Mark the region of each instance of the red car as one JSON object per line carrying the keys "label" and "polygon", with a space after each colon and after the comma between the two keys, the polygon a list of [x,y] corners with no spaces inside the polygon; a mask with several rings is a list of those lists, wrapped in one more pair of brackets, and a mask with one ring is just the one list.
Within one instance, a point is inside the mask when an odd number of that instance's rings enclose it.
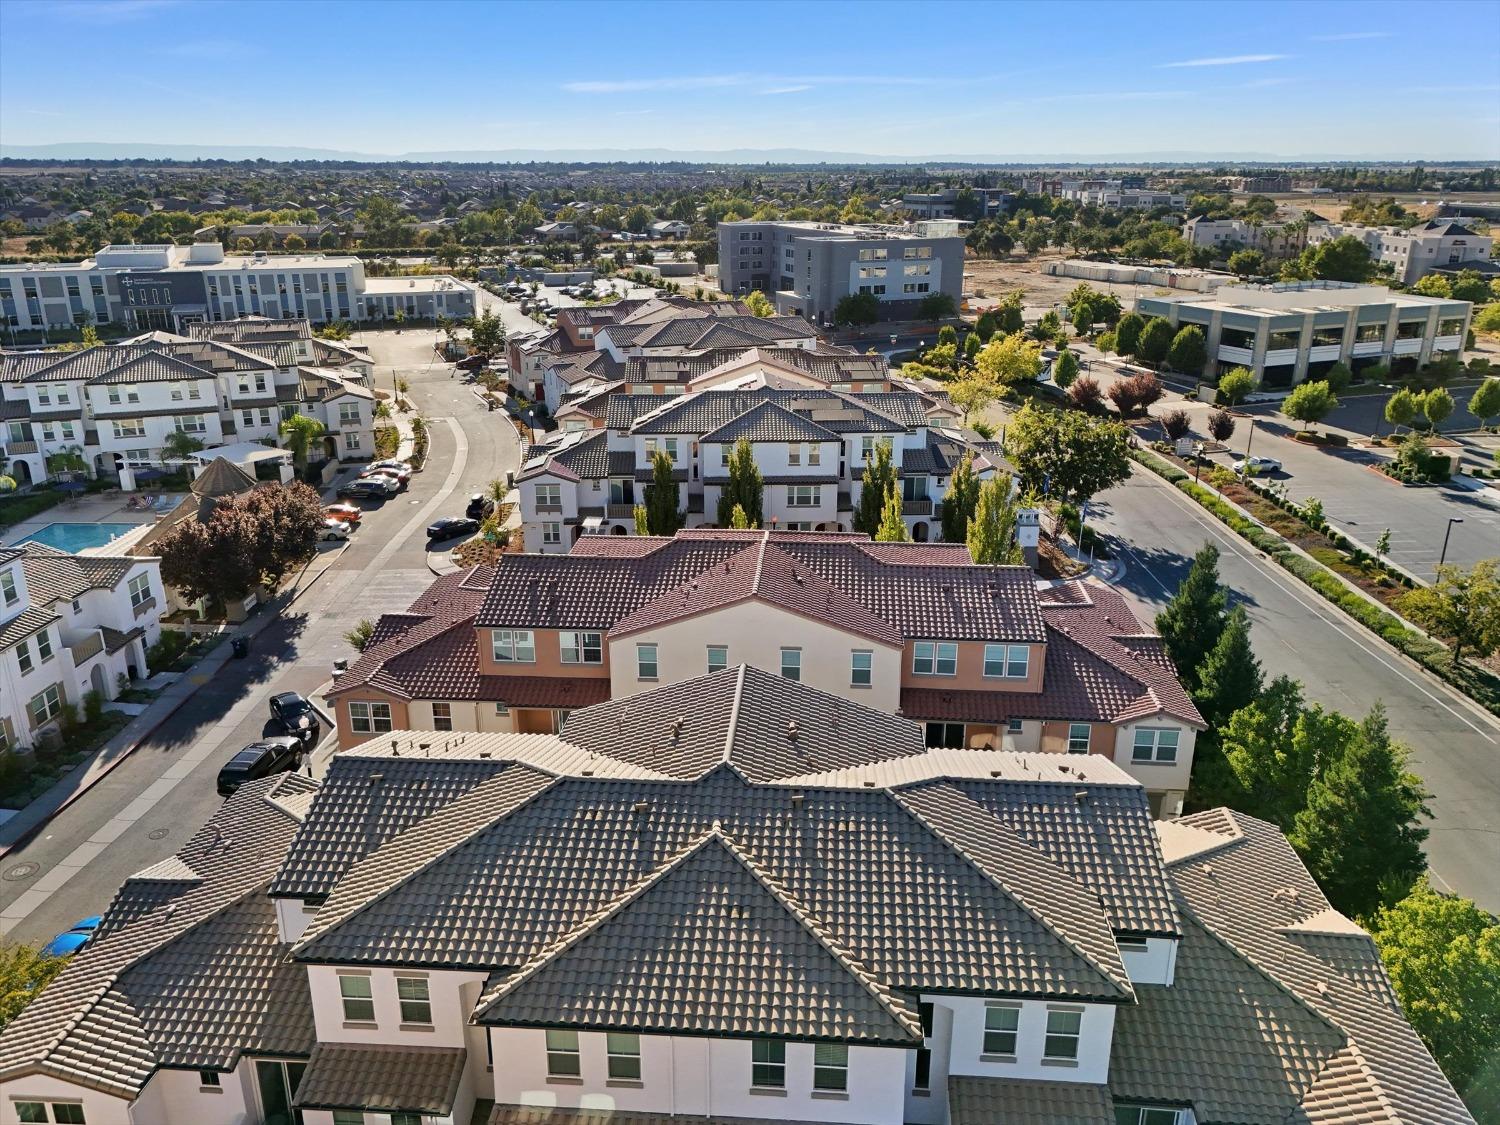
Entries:
{"label": "red car", "polygon": [[353,526],[358,526],[362,517],[362,510],[357,505],[349,504],[333,504],[325,507],[324,514],[331,519],[341,520]]}

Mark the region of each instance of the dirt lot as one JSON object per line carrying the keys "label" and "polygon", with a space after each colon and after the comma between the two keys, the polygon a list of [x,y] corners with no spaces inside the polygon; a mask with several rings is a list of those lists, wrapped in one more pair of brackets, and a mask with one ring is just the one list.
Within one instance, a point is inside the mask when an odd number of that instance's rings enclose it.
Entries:
{"label": "dirt lot", "polygon": [[[976,296],[969,304],[976,310],[996,305],[1010,292],[1020,288],[1025,294],[1024,303],[1029,310],[1046,310],[1063,302],[1082,279],[1044,274],[1041,269],[1044,262],[1060,260],[1062,255],[1045,254],[1033,259],[1009,261],[969,258],[965,262],[965,289]],[[1114,293],[1128,309],[1137,295],[1168,291],[1145,286],[1088,281],[1093,288]]]}

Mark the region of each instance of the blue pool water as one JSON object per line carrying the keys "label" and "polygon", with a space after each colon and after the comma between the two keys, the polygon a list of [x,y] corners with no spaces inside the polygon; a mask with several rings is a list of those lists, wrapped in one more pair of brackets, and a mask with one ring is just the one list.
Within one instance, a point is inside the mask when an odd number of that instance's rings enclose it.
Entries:
{"label": "blue pool water", "polygon": [[60,522],[49,524],[17,542],[39,542],[63,551],[74,552],[104,546],[116,538],[135,529],[137,525],[126,523],[71,523]]}

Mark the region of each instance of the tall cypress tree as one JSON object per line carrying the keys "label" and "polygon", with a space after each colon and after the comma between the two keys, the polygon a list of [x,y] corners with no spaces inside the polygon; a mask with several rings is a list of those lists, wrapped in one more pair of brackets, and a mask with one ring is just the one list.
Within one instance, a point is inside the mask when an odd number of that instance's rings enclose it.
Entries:
{"label": "tall cypress tree", "polygon": [[978,497],[973,516],[968,525],[966,541],[973,563],[985,565],[1017,564],[1024,561],[1023,553],[1016,541],[1015,527],[1016,517],[1012,478],[1004,474],[998,474],[978,485]]}
{"label": "tall cypress tree", "polygon": [[876,443],[872,456],[867,459],[863,474],[861,495],[852,517],[853,529],[874,538],[880,528],[887,494],[891,487],[899,487],[892,459],[892,445],[888,438]]}
{"label": "tall cypress tree", "polygon": [[979,482],[973,471],[972,455],[966,452],[950,477],[949,485],[942,502],[941,515],[942,536],[945,542],[955,543],[965,541],[969,522],[973,515],[978,500]]}
{"label": "tall cypress tree", "polygon": [[730,527],[736,507],[742,511],[749,527],[760,527],[763,517],[763,479],[753,454],[753,448],[748,440],[740,438],[732,449],[728,462],[728,482],[723,486],[718,502],[718,526]]}
{"label": "tall cypress tree", "polygon": [[891,542],[907,542],[909,538],[903,516],[903,505],[899,490],[894,483],[888,487],[880,524],[874,537],[876,541]]}
{"label": "tall cypress tree", "polygon": [[653,479],[645,488],[647,523],[651,535],[672,536],[682,527],[683,517],[679,509],[680,492],[679,485],[673,478],[673,462],[665,451],[659,450],[652,457]]}
{"label": "tall cypress tree", "polygon": [[1220,583],[1217,571],[1218,550],[1207,542],[1196,555],[1190,570],[1171,602],[1157,617],[1155,624],[1176,667],[1180,680],[1191,694],[1198,689],[1202,663],[1217,644],[1225,628],[1227,597]]}
{"label": "tall cypress tree", "polygon": [[1261,694],[1263,683],[1261,667],[1250,646],[1250,628],[1248,616],[1243,606],[1236,606],[1229,613],[1218,641],[1203,662],[1199,675],[1199,685],[1192,698],[1212,730],[1221,728],[1233,713],[1255,701]]}

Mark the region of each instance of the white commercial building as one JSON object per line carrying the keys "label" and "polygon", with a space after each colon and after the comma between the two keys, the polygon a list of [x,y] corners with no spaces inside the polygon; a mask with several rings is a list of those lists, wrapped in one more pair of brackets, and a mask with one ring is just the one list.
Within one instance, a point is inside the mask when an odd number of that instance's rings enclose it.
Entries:
{"label": "white commercial building", "polygon": [[1357,238],[1369,249],[1373,261],[1393,269],[1396,281],[1408,285],[1437,270],[1459,270],[1469,263],[1490,261],[1494,242],[1493,238],[1476,234],[1473,230],[1454,220],[1433,220],[1410,228],[1372,227],[1351,224],[1325,223],[1311,227],[1307,241],[1313,245],[1345,236]]}
{"label": "white commercial building", "polygon": [[1301,251],[1307,240],[1307,230],[1304,225],[1234,219],[1213,219],[1195,216],[1183,225],[1183,237],[1192,245],[1206,247],[1220,252],[1220,257],[1225,258],[1237,249],[1257,250],[1270,257],[1290,257]]}

